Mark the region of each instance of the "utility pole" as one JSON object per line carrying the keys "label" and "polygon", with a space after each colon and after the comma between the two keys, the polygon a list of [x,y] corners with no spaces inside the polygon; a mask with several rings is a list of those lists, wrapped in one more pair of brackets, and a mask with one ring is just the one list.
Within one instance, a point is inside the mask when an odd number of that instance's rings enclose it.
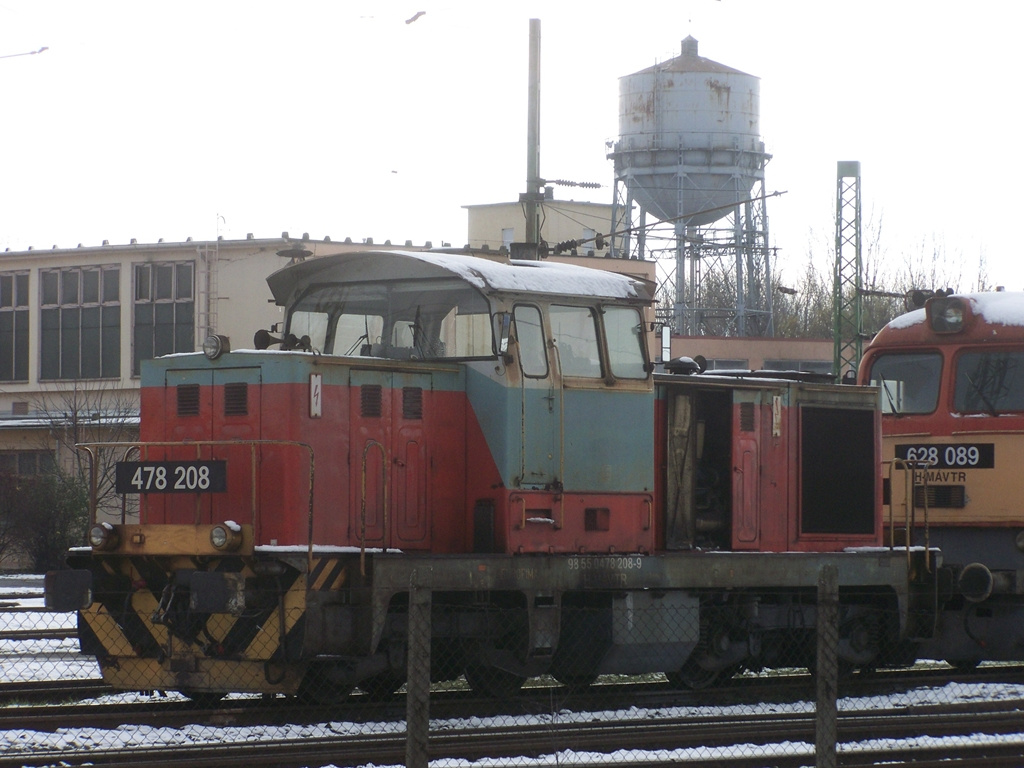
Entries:
{"label": "utility pole", "polygon": [[836,230],[835,251],[834,304],[834,373],[838,381],[843,381],[845,377],[856,375],[862,352],[862,279],[860,161],[838,161],[837,166]]}
{"label": "utility pole", "polygon": [[519,196],[525,211],[525,247],[520,246],[520,252],[514,255],[534,259],[538,258],[538,246],[540,241],[538,205],[543,199],[540,172],[540,77],[541,25],[539,19],[529,19],[529,80],[528,103],[527,148],[527,190]]}

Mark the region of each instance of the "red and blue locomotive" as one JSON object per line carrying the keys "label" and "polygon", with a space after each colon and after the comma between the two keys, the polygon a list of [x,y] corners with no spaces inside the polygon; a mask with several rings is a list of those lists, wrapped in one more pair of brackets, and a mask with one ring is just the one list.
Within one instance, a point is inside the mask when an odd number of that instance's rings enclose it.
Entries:
{"label": "red and blue locomotive", "polygon": [[641,279],[575,265],[453,252],[355,252],[300,261],[269,276],[270,289],[287,314],[282,337],[257,332],[253,350],[225,351],[224,339],[211,338],[201,354],[169,356],[143,365],[140,439],[118,465],[117,489],[138,502],[137,519],[95,520],[88,546],[70,552],[71,569],[48,575],[49,604],[79,610],[82,651],[97,655],[105,680],[118,688],[214,695],[231,691],[298,694],[328,683],[331,691],[387,692],[401,686],[405,669],[410,587],[430,589],[434,678],[465,676],[472,686],[492,693],[512,690],[529,676],[548,673],[568,684],[583,685],[603,673],[664,672],[672,682],[698,687],[741,668],[804,662],[815,622],[815,586],[822,565],[838,565],[841,612],[840,658],[853,665],[878,665],[916,636],[915,601],[929,580],[923,553],[882,547],[878,390],[785,378],[656,374],[647,348],[653,286]]}

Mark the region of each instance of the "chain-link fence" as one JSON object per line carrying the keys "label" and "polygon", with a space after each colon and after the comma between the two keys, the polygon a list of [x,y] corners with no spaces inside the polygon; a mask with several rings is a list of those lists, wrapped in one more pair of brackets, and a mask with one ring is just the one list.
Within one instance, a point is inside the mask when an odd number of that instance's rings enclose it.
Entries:
{"label": "chain-link fence", "polygon": [[[835,570],[823,569],[815,592],[760,591],[755,595],[681,593],[643,594],[605,592],[528,604],[503,596],[434,592],[419,584],[395,600],[384,622],[371,633],[377,652],[363,656],[310,652],[314,629],[323,643],[361,638],[360,629],[323,611],[316,628],[309,612],[275,598],[247,594],[245,611],[196,618],[195,606],[176,605],[173,599],[92,608],[81,616],[44,610],[41,577],[0,577],[0,754],[24,763],[55,762],[88,749],[174,748],[187,745],[327,740],[334,751],[314,765],[401,764],[422,766],[447,757],[496,765],[627,763],[670,760],[698,764],[755,756],[767,764],[835,765],[844,754],[905,748],[915,725],[899,726],[910,715],[928,715],[934,723],[916,734],[937,749],[979,740],[971,713],[1002,711],[1024,698],[1017,666],[985,663],[978,666],[915,659],[914,629],[896,603],[838,590]],[[390,762],[366,757],[373,738],[391,739]],[[100,705],[120,707],[117,722],[101,724]],[[936,724],[948,715],[962,724],[943,732]],[[394,739],[405,749],[395,758]]]}

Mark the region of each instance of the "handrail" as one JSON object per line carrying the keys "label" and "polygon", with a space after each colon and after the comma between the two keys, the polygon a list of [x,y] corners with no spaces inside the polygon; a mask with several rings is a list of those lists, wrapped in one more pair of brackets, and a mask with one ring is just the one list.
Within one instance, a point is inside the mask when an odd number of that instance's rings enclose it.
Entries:
{"label": "handrail", "polygon": [[[134,451],[138,451],[140,456],[148,456],[148,451],[153,448],[180,448],[195,447],[197,460],[201,455],[201,449],[209,447],[248,447],[250,452],[251,512],[256,540],[259,540],[260,511],[257,499],[256,469],[258,449],[265,446],[294,447],[305,449],[309,455],[308,497],[308,560],[312,563],[314,520],[314,451],[310,444],[298,441],[256,439],[258,440],[204,440],[93,442],[76,444],[76,450],[83,452],[89,457],[90,495],[90,526],[96,523],[99,483],[97,461],[98,450],[124,448],[123,461]],[[200,506],[197,498],[196,525],[199,521]],[[125,524],[125,506],[122,500],[122,524]],[[196,491],[198,497],[203,491]]]}
{"label": "handrail", "polygon": [[924,531],[925,566],[927,572],[932,573],[930,549],[930,534],[928,496],[927,488],[928,484],[927,472],[922,472],[922,483],[917,484],[917,470],[926,470],[932,462],[895,458],[885,462],[889,469],[890,491],[889,516],[889,546],[892,550],[895,545],[895,496],[893,486],[893,471],[897,469],[903,471],[905,492],[904,507],[905,544],[909,568],[911,557],[910,551],[913,529],[916,523],[916,487],[922,487],[924,503],[922,508]]}

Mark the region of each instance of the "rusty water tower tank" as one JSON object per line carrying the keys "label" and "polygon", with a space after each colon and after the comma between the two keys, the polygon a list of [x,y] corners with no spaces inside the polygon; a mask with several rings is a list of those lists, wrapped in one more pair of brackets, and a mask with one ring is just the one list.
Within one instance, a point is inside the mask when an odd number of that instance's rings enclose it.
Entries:
{"label": "rusty water tower tank", "polygon": [[764,178],[764,166],[767,159],[759,130],[759,78],[699,56],[697,40],[691,36],[682,41],[682,55],[620,79],[619,118],[619,137],[612,154],[617,178],[623,179],[640,206],[661,220],[676,220],[678,226],[697,227],[708,225],[731,213],[729,207],[747,199],[755,182]]}

